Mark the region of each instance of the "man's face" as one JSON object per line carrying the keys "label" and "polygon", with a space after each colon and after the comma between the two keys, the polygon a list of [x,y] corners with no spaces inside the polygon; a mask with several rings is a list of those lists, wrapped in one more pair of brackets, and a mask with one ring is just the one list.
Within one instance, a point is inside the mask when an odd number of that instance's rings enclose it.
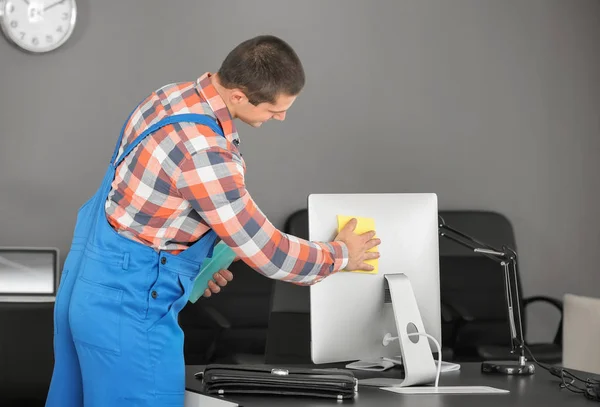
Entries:
{"label": "man's face", "polygon": [[246,99],[237,104],[235,112],[238,119],[253,127],[258,128],[265,122],[272,119],[282,121],[285,119],[287,111],[291,106],[295,100],[297,96],[292,96],[281,94],[277,98],[274,104],[268,103],[262,103],[258,105],[253,105]]}

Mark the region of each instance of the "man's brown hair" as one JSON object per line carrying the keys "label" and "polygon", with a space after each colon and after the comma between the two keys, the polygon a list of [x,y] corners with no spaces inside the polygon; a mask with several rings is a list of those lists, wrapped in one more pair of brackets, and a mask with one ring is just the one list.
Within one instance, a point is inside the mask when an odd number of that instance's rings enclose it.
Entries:
{"label": "man's brown hair", "polygon": [[262,35],[242,42],[229,53],[223,62],[218,72],[221,85],[228,89],[238,88],[242,90],[254,106],[265,102],[274,104],[280,94],[295,96],[299,94],[305,83],[305,75],[300,59],[290,45],[279,38],[269,35]]}

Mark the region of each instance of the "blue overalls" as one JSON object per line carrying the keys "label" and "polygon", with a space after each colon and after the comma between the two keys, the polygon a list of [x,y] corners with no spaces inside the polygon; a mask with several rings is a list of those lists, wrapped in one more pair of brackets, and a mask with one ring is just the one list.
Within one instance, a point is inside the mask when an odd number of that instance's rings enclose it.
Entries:
{"label": "blue overalls", "polygon": [[100,187],[93,197],[79,209],[72,244],[65,262],[55,306],[54,348],[56,362],[45,407],[159,407],[180,407],[184,406],[185,372],[183,353],[183,333],[178,324],[178,314],[187,302],[193,283],[205,258],[211,255],[217,236],[212,230],[187,249],[177,255],[166,252],[157,252],[152,248],[119,235],[108,223],[105,212],[105,203],[118,165],[145,137],[163,126],[177,122],[191,122],[206,125],[223,137],[223,132],[214,119],[208,116],[195,114],[182,114],[168,117],[150,128],[128,145],[121,156],[116,159],[125,128],[121,132],[115,151]]}

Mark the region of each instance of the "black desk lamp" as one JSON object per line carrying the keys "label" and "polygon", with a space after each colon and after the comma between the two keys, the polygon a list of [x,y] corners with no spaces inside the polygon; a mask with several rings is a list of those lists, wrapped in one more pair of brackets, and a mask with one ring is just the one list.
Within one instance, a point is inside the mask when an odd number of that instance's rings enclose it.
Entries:
{"label": "black desk lamp", "polygon": [[483,361],[481,369],[483,373],[497,373],[509,375],[531,375],[536,371],[533,363],[527,361],[525,354],[525,344],[524,339],[517,271],[517,255],[515,251],[507,246],[503,246],[501,251],[491,246],[481,242],[447,225],[442,217],[438,215],[439,221],[439,234],[461,245],[495,261],[503,267],[505,278],[506,301],[510,328],[511,344],[511,354],[518,354],[518,360],[500,361]]}

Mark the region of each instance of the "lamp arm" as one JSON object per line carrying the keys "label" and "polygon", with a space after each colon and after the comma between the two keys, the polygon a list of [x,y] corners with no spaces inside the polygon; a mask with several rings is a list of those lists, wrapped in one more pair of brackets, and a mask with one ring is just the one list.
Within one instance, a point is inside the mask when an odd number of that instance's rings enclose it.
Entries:
{"label": "lamp arm", "polygon": [[486,245],[486,248],[482,249],[480,245],[476,244],[474,240],[471,240],[467,237],[462,237],[466,235],[456,234],[455,230],[444,225],[440,225],[439,232],[440,236],[442,236],[458,244],[484,256],[489,258],[494,261],[501,264],[504,260],[504,253],[497,250]]}
{"label": "lamp arm", "polygon": [[456,237],[468,242],[473,246],[467,246],[474,249],[479,248],[483,248],[498,252],[500,251],[489,245],[459,231],[447,225],[442,217],[438,216],[440,230],[444,230],[448,233],[452,234]]}
{"label": "lamp arm", "polygon": [[505,280],[505,294],[510,328],[511,346],[511,353],[515,353],[518,349],[522,363],[525,363],[525,355],[522,318],[519,294],[516,252],[505,245],[501,251],[485,243],[479,241],[474,238],[446,225],[441,215],[439,218],[439,235],[482,255],[500,264],[503,268]]}

